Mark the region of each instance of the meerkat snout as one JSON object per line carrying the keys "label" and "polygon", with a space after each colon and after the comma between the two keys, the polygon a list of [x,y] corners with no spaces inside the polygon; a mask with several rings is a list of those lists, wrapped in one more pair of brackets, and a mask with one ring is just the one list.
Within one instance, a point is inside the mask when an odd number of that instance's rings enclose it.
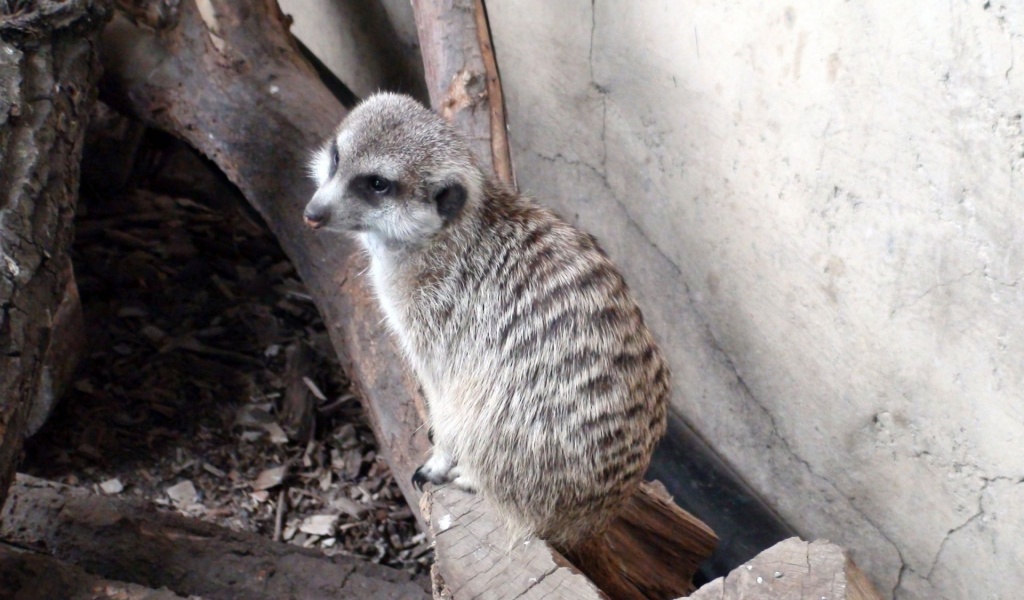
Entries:
{"label": "meerkat snout", "polygon": [[323,226],[327,219],[327,211],[317,207],[307,206],[303,216],[305,224],[313,229],[317,229]]}
{"label": "meerkat snout", "polygon": [[379,93],[357,106],[316,154],[311,170],[319,188],[303,214],[312,228],[356,234],[370,255],[369,277],[387,321],[421,383],[427,403],[434,448],[431,457],[415,472],[413,484],[450,482],[460,489],[478,491],[499,508],[514,541],[533,533],[569,551],[599,537],[637,489],[665,426],[669,381],[668,368],[624,280],[593,237],[572,227],[551,211],[484,175],[471,155],[466,142],[446,121],[407,96]]}

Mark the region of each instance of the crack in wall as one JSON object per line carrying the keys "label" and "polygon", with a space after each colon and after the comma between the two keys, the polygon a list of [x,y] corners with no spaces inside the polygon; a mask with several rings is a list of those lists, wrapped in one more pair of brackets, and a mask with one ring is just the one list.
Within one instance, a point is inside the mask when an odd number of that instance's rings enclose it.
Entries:
{"label": "crack in wall", "polygon": [[929,569],[927,575],[923,578],[930,583],[941,560],[942,556],[947,544],[954,535],[972,524],[979,519],[983,519],[986,513],[984,506],[984,495],[991,484],[995,482],[1006,481],[1013,482],[1015,485],[1024,483],[1024,478],[1004,476],[996,476],[998,477],[983,478],[984,484],[977,494],[977,498],[978,508],[976,513],[967,518],[963,523],[949,530],[943,539]]}
{"label": "crack in wall", "polygon": [[978,272],[980,268],[975,268],[968,272],[964,273],[952,280],[936,283],[928,288],[923,292],[906,302],[899,303],[890,310],[889,317],[891,319],[900,311],[912,307],[918,303],[923,299],[941,288],[949,287],[956,284]]}
{"label": "crack in wall", "polygon": [[[731,357],[723,348],[710,326],[710,322],[699,310],[697,304],[692,297],[689,285],[681,281],[688,303],[704,325],[711,347],[719,356],[721,361],[736,380],[742,395],[763,412],[770,424],[772,437],[778,440],[783,451],[799,463],[811,476],[827,485],[836,495],[844,500],[847,507],[857,514],[879,534],[895,551],[900,562],[900,567],[896,582],[889,595],[893,596],[902,584],[904,574],[909,568],[900,548],[881,528],[849,499],[835,484],[813,470],[808,461],[799,456],[792,448],[787,439],[780,434],[774,415],[760,402],[743,378]],[[604,172],[581,160],[573,160],[559,153],[552,156],[533,151],[534,156],[553,163],[560,161],[566,164],[583,167],[598,179],[607,191],[611,200],[619,207],[628,225],[632,229],[667,263],[675,270],[678,275],[683,275],[682,268],[659,247],[633,218],[625,203],[619,199],[610,185]],[[747,481],[742,481],[752,489],[758,489]]]}
{"label": "crack in wall", "polygon": [[893,597],[901,585],[904,573],[909,567],[898,544],[889,537],[884,530],[851,501],[848,496],[826,477],[815,472],[808,461],[801,457],[792,447],[787,439],[780,433],[774,416],[770,410],[760,402],[741,375],[730,355],[722,348],[707,322],[705,321],[708,338],[714,350],[720,355],[722,360],[734,377],[743,394],[747,398],[765,414],[771,426],[771,436],[779,441],[786,453],[803,466],[807,473],[827,486],[839,497],[843,499],[848,507],[861,517],[865,522],[872,526],[885,541],[890,544],[900,560],[900,570],[897,577],[897,581],[889,594]]}

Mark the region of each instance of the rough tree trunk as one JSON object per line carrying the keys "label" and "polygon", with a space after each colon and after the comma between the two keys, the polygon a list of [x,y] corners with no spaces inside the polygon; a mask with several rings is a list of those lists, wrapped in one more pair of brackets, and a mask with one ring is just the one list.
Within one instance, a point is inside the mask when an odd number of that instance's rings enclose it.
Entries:
{"label": "rough tree trunk", "polygon": [[14,11],[0,15],[0,504],[12,480],[30,409],[41,389],[45,354],[54,342],[54,323],[72,280],[68,251],[73,235],[72,223],[78,188],[79,166],[87,116],[95,95],[95,82],[98,72],[96,36],[109,11],[108,3],[102,0],[43,1],[3,4]]}
{"label": "rough tree trunk", "polygon": [[404,494],[419,518],[418,493],[409,481],[413,469],[424,460],[429,446],[425,430],[420,429],[422,401],[361,277],[367,262],[350,241],[339,237],[314,235],[302,222],[302,211],[315,189],[305,170],[312,150],[328,137],[346,113],[302,56],[275,0],[230,1],[210,0],[208,14],[201,14],[195,0],[118,1],[119,11],[104,33],[102,55],[106,71],[100,93],[110,105],[155,127],[177,135],[214,161],[265,219],[315,299],[334,346],[367,407],[374,432]]}

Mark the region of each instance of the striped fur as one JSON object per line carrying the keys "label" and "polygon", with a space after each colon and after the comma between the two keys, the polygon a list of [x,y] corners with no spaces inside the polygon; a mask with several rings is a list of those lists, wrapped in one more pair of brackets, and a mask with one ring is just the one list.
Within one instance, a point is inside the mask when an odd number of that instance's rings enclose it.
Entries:
{"label": "striped fur", "polygon": [[[461,137],[440,118],[411,99],[383,93],[369,99],[355,109],[316,158],[313,169],[319,188],[306,211],[326,220],[327,230],[356,232],[371,255],[371,281],[387,319],[425,390],[435,442],[434,454],[418,473],[425,479],[481,491],[504,516],[514,540],[535,534],[568,551],[603,531],[641,481],[656,442],[664,432],[669,382],[669,371],[625,282],[594,238],[570,226],[551,211],[482,175]],[[392,195],[367,201],[350,191],[355,177],[385,171],[394,182]],[[449,186],[462,186],[467,198],[458,212],[441,216],[433,198]],[[336,171],[323,167],[330,164],[335,142],[340,152]]]}

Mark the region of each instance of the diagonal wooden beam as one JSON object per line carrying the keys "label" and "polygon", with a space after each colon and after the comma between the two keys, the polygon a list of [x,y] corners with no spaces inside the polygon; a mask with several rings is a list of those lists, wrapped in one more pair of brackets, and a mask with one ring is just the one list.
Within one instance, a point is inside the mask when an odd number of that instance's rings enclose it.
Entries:
{"label": "diagonal wooden beam", "polygon": [[202,0],[203,12],[194,0],[120,1],[118,13],[103,34],[101,51],[106,74],[101,82],[101,94],[108,103],[152,126],[177,135],[215,162],[263,217],[304,280],[321,313],[334,346],[366,406],[374,432],[400,486],[416,515],[420,493],[410,484],[411,475],[430,449],[420,412],[422,404],[416,383],[410,378],[360,275],[367,265],[361,252],[345,238],[315,235],[302,224],[302,210],[314,191],[305,167],[313,149],[329,136],[346,112],[303,57],[275,0],[234,1]]}

